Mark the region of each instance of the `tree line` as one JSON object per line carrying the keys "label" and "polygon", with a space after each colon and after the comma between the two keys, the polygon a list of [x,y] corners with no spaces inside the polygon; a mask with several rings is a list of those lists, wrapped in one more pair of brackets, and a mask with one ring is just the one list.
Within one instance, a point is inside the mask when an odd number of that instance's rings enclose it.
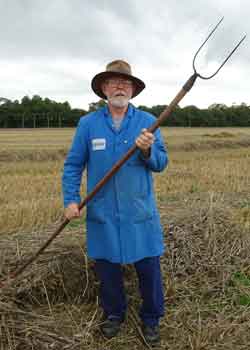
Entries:
{"label": "tree line", "polygon": [[[17,100],[12,101],[5,98],[0,98],[0,128],[29,128],[52,127],[75,127],[80,117],[105,105],[106,103],[103,99],[89,104],[88,110],[73,108],[73,110],[67,101],[62,103],[51,100],[47,98],[42,99],[39,95],[35,95],[31,98],[25,95],[20,102]],[[200,109],[193,105],[182,107],[177,106],[170,118],[167,118],[164,123],[164,126],[197,127],[250,127],[250,106],[243,103],[239,105],[226,106],[225,104],[214,104],[205,109]],[[158,117],[167,105],[158,105],[150,107],[142,105],[137,107]]]}

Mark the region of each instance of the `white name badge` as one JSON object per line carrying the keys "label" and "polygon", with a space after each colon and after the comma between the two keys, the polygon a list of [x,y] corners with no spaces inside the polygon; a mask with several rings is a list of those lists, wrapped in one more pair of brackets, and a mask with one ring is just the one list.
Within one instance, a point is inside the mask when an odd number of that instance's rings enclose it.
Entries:
{"label": "white name badge", "polygon": [[106,148],[106,139],[102,138],[97,138],[99,139],[92,139],[92,150],[94,151],[101,150],[105,150]]}

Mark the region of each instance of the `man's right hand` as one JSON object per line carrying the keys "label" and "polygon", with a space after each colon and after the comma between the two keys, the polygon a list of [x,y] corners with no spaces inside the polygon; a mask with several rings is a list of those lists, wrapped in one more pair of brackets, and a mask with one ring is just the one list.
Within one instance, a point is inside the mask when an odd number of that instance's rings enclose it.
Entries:
{"label": "man's right hand", "polygon": [[66,209],[65,207],[64,213],[65,217],[69,220],[71,220],[71,219],[80,217],[80,213],[79,206],[77,203],[70,203]]}

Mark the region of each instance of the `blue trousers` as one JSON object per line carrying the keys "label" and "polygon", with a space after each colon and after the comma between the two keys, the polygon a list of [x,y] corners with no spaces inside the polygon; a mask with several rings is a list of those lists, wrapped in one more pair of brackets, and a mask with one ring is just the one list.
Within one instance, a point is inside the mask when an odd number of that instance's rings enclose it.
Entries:
{"label": "blue trousers", "polygon": [[[140,311],[140,316],[142,321],[145,325],[154,326],[159,324],[159,319],[164,315],[164,300],[159,256],[155,257],[148,257],[133,264],[135,268],[138,276],[140,293],[142,298],[142,303]],[[101,259],[97,259],[95,266],[97,275],[100,281],[100,301],[106,317],[116,317],[124,321],[124,319],[127,306],[126,296],[124,291],[122,267],[117,263],[112,263],[106,260]]]}

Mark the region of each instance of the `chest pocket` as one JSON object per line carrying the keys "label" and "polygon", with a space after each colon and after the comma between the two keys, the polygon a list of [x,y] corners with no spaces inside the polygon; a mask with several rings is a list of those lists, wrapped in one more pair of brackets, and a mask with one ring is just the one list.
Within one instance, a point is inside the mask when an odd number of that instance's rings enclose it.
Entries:
{"label": "chest pocket", "polygon": [[93,138],[91,141],[92,151],[96,151],[105,150],[106,148],[106,138]]}
{"label": "chest pocket", "polygon": [[114,146],[111,140],[107,137],[103,137],[102,135],[98,135],[91,138],[89,142],[89,167],[94,170],[96,174],[98,174],[100,180],[100,176],[104,176],[105,173],[112,167],[113,163],[112,157],[113,149]]}

